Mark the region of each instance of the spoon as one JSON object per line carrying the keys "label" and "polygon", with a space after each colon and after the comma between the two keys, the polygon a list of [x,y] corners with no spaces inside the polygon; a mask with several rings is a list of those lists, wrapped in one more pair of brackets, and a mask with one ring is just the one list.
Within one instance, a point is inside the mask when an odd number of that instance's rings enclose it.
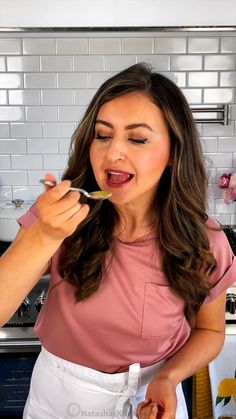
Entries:
{"label": "spoon", "polygon": [[[72,187],[68,190],[73,191],[78,191],[83,194],[88,198],[96,200],[103,200],[108,198],[112,196],[112,193],[108,191],[98,191],[90,192],[90,193],[83,189],[79,188]],[[56,186],[56,182],[54,182],[47,180],[41,179],[39,182],[47,186],[51,186],[52,187]]]}

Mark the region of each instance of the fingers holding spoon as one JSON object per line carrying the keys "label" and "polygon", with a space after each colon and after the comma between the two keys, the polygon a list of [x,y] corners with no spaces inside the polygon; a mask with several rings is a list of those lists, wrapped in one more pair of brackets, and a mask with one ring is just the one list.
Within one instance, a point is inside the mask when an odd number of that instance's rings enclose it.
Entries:
{"label": "fingers holding spoon", "polygon": [[[81,188],[76,188],[72,187],[68,190],[73,191],[77,191],[83,194],[88,198],[96,200],[103,200],[108,198],[112,196],[112,193],[109,191],[101,191],[88,192],[85,190]],[[56,181],[47,179],[41,179],[39,182],[50,188],[56,186]]]}

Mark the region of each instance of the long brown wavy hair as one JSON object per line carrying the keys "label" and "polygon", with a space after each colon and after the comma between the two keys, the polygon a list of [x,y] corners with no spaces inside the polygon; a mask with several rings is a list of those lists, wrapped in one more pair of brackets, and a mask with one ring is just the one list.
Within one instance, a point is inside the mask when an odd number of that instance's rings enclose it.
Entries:
{"label": "long brown wavy hair", "polygon": [[[150,66],[144,63],[138,63],[116,74],[102,84],[89,105],[82,120],[73,135],[69,155],[68,165],[62,178],[71,180],[74,186],[90,190],[98,189],[89,158],[89,149],[94,137],[95,123],[98,112],[101,106],[111,100],[127,93],[138,91],[148,96],[161,110],[166,121],[171,141],[171,158],[172,164],[166,168],[160,180],[153,205],[153,210],[158,214],[155,227],[157,240],[161,250],[163,259],[163,270],[166,275],[170,286],[185,302],[185,314],[189,322],[193,325],[194,318],[210,289],[209,276],[216,267],[216,261],[210,250],[206,224],[207,217],[206,210],[206,197],[207,179],[202,151],[195,123],[193,119],[191,110],[182,92],[172,81],[160,74],[153,71]],[[87,298],[97,290],[103,275],[105,255],[108,249],[112,249],[113,232],[118,218],[118,213],[112,203],[107,200],[102,202],[90,201],[89,204],[91,209],[88,216],[78,227],[74,233],[63,242],[59,268],[62,278],[76,286],[75,297],[77,303]]]}

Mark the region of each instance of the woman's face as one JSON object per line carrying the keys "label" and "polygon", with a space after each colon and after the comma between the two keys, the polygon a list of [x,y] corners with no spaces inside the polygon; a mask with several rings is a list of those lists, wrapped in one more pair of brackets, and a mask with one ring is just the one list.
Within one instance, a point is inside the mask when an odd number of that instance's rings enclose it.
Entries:
{"label": "woman's face", "polygon": [[92,167],[97,183],[101,189],[112,191],[112,196],[109,200],[119,207],[137,208],[150,205],[156,192],[159,181],[165,168],[170,162],[170,140],[167,126],[161,111],[147,96],[139,92],[131,92],[105,103],[99,110],[96,121],[94,138],[90,147],[90,159]]}

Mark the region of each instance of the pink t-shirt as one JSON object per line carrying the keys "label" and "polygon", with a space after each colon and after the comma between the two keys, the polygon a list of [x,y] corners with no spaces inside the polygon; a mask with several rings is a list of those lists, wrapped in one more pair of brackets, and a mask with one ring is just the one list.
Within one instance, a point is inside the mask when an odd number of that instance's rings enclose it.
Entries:
{"label": "pink t-shirt", "polygon": [[[66,360],[107,373],[114,373],[127,371],[130,364],[137,362],[143,367],[168,358],[178,351],[188,339],[190,332],[190,328],[184,314],[184,301],[172,291],[162,270],[159,252],[155,245],[154,232],[134,241],[126,243],[114,238],[115,251],[111,261],[111,268],[106,272],[97,292],[84,301],[75,304],[74,295],[75,287],[64,281],[52,289],[53,285],[61,281],[60,275],[57,268],[60,248],[51,259],[51,272],[50,289],[45,303],[36,322],[35,331],[43,345],[48,351]],[[212,301],[236,281],[236,262],[224,232],[209,231],[209,237],[212,251],[218,263],[217,269],[210,278],[214,286],[211,291],[211,295],[206,299],[206,303]],[[18,223],[28,228],[37,216],[34,206],[18,219]],[[108,250],[106,257],[106,265],[110,260],[111,254]],[[210,219],[207,223],[215,225]]]}

